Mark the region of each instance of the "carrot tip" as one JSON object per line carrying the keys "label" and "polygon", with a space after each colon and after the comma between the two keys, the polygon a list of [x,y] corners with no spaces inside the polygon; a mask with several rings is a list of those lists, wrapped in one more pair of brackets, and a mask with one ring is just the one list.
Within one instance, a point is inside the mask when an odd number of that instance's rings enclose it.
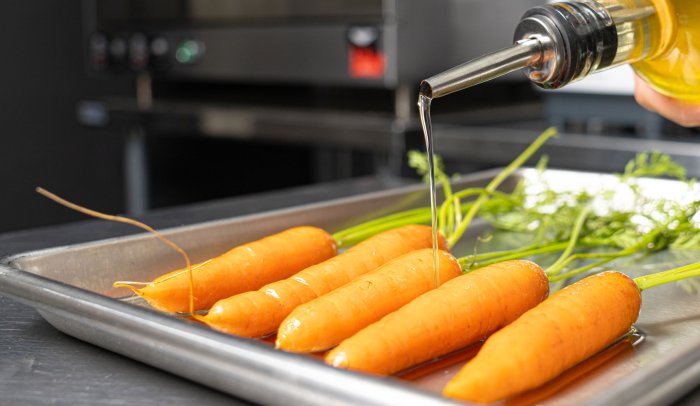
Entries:
{"label": "carrot tip", "polygon": [[128,288],[134,293],[140,296],[142,296],[142,295],[139,289],[132,285],[141,285],[146,286],[150,284],[151,283],[146,282],[126,281],[118,281],[113,283],[113,287],[118,288]]}
{"label": "carrot tip", "polygon": [[327,358],[326,362],[330,364],[334,367],[347,369],[349,363],[346,355],[345,352],[340,352],[336,354],[331,358]]}
{"label": "carrot tip", "polygon": [[205,316],[199,314],[193,313],[194,314],[190,314],[190,317],[200,322],[205,323],[206,323],[206,319]]}

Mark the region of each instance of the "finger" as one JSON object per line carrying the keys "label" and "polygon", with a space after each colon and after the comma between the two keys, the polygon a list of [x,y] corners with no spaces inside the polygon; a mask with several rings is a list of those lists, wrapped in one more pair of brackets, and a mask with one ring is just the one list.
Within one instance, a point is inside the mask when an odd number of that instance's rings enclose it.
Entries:
{"label": "finger", "polygon": [[669,97],[661,94],[652,89],[647,83],[637,76],[635,76],[635,100],[642,106],[648,110],[655,112],[668,119],[684,127],[691,127],[700,126],[700,104],[695,104]]}

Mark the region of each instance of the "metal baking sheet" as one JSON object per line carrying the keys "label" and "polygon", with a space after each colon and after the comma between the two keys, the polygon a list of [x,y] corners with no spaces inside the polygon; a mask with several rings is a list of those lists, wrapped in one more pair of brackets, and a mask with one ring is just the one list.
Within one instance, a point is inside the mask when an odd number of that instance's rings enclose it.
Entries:
{"label": "metal baking sheet", "polygon": [[[383,378],[331,368],[315,357],[278,351],[265,341],[241,339],[212,331],[202,325],[136,305],[124,297],[124,290],[111,288],[114,280],[146,280],[181,265],[181,258],[154,237],[145,234],[18,254],[3,258],[0,267],[0,291],[35,307],[45,319],[61,331],[97,345],[234,395],[262,404],[346,404],[350,405],[457,404],[440,396],[441,388],[478,349],[478,344],[395,377]],[[645,291],[643,308],[636,326],[638,330],[544,387],[507,402],[518,404],[620,404],[624,403],[653,404],[670,402],[700,384],[700,295],[682,289],[677,283]],[[427,204],[428,199],[425,186],[418,185],[282,210],[164,230],[166,234],[190,253],[194,261],[206,259],[233,246],[294,225],[312,224],[334,231],[367,218]],[[617,269],[637,276],[700,260],[700,251],[673,252],[665,251],[642,259],[612,263]],[[547,174],[551,186],[594,188],[612,180],[612,175],[550,170]],[[487,230],[484,223],[476,222],[462,244],[454,249],[457,255],[468,254],[477,236]],[[496,172],[490,171],[466,176],[460,180],[458,187],[484,185]],[[671,181],[650,181],[652,191],[666,195],[679,192],[678,183]],[[535,170],[523,169],[509,179],[504,189],[512,188],[518,179],[537,176]],[[492,244],[512,245],[513,236],[494,234]]]}

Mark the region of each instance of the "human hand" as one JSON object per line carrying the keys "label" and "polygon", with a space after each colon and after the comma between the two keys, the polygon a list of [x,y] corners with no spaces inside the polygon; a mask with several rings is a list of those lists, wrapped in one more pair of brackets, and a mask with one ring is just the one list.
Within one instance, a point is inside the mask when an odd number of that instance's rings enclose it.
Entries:
{"label": "human hand", "polygon": [[643,80],[639,76],[635,75],[635,100],[642,106],[648,110],[655,112],[668,119],[684,127],[693,127],[700,126],[700,104],[695,104],[680,100],[660,94],[653,89]]}

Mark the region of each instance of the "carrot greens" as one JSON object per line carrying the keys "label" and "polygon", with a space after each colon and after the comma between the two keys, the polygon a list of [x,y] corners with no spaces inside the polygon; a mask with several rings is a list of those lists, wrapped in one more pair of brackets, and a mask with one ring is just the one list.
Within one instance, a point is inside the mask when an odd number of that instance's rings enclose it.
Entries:
{"label": "carrot greens", "polygon": [[[461,263],[474,269],[499,261],[560,252],[559,258],[547,268],[547,274],[553,282],[561,281],[598,267],[618,258],[647,254],[667,248],[678,249],[700,249],[700,229],[697,221],[700,202],[691,198],[697,193],[694,180],[685,181],[685,170],[666,155],[656,153],[637,155],[625,168],[625,172],[617,176],[617,181],[595,193],[587,191],[559,191],[547,185],[546,176],[534,185],[519,185],[509,196],[507,213],[496,213],[483,211],[479,214],[497,230],[523,233],[529,231],[535,236],[529,244],[510,250],[503,250],[493,253],[480,253],[461,258]],[[687,201],[678,201],[668,196],[649,197],[639,177],[649,175],[676,178],[690,193],[681,193]]]}
{"label": "carrot greens", "polygon": [[[537,176],[524,176],[511,191],[498,190],[504,181],[533,156],[545,142],[556,135],[555,129],[548,129],[484,187],[471,187],[455,191],[452,181],[458,177],[447,175],[442,159],[436,156],[436,180],[442,190],[442,202],[438,210],[438,228],[453,249],[477,217],[485,220],[495,232],[526,236],[528,240],[511,244],[513,248],[488,251],[488,238],[479,238],[472,254],[460,256],[459,263],[466,272],[501,261],[526,258],[552,261],[546,272],[552,282],[562,281],[621,258],[646,255],[664,249],[685,249],[700,250],[700,199],[693,199],[698,190],[695,180],[687,180],[686,170],[667,155],[656,152],[638,154],[625,165],[624,171],[614,177],[606,177],[588,187],[574,184],[567,190],[552,186],[548,177],[546,156],[542,157],[536,167]],[[430,224],[430,208],[426,206],[375,219],[333,234],[341,247],[353,244],[379,232],[409,223]],[[668,196],[655,196],[650,190],[648,177],[672,178],[680,181],[677,186],[686,188],[687,192],[680,193],[685,199],[675,200]],[[408,157],[408,163],[420,176],[427,176],[427,155],[412,150]],[[572,179],[575,184],[575,174],[571,174]]]}

